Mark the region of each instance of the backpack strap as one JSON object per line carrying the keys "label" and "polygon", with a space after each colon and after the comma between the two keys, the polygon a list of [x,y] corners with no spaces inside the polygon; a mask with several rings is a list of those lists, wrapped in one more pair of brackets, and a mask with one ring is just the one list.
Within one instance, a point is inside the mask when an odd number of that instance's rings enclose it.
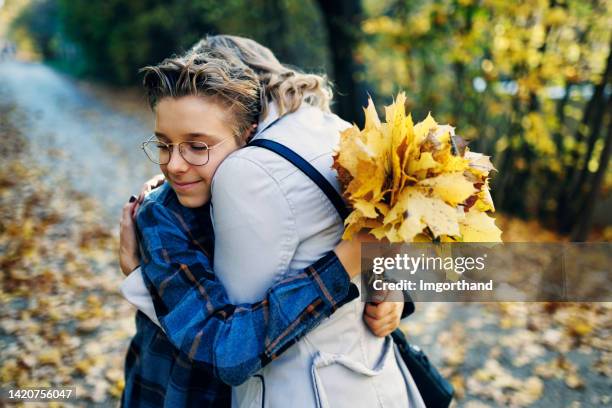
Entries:
{"label": "backpack strap", "polygon": [[328,181],[317,169],[295,152],[287,147],[277,142],[266,139],[254,139],[247,146],[257,146],[271,151],[281,156],[294,165],[313,181],[325,194],[334,206],[343,222],[347,218],[350,213],[344,201],[340,195]]}

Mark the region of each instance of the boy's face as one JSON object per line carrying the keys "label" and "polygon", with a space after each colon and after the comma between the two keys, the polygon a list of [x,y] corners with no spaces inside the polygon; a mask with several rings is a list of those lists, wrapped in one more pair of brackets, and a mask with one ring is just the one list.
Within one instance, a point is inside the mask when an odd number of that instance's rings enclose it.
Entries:
{"label": "boy's face", "polygon": [[197,142],[203,142],[213,149],[208,152],[209,159],[207,164],[200,166],[190,164],[179,153],[178,145],[171,146],[172,151],[169,164],[159,166],[166,179],[176,193],[181,204],[190,208],[200,207],[210,200],[211,194],[211,183],[215,172],[220,163],[232,152],[239,148],[228,120],[229,112],[221,105],[208,98],[193,96],[185,96],[177,98],[166,97],[160,100],[155,108],[156,116],[155,134],[158,140],[166,143]]}

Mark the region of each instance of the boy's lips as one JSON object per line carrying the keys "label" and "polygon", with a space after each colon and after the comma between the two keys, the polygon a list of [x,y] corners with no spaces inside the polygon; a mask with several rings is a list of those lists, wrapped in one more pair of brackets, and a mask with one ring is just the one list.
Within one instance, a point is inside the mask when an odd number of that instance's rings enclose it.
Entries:
{"label": "boy's lips", "polygon": [[172,181],[171,179],[171,184],[175,190],[184,191],[185,191],[189,190],[197,185],[201,182],[203,182],[203,180],[199,180],[191,182],[182,182]]}

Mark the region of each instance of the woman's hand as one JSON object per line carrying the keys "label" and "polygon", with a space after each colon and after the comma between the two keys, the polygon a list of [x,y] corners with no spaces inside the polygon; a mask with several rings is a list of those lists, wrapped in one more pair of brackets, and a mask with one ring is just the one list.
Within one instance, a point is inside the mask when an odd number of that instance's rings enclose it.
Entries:
{"label": "woman's hand", "polygon": [[403,302],[383,302],[379,303],[367,303],[364,312],[363,319],[373,334],[379,337],[385,337],[399,327],[404,304]]}
{"label": "woman's hand", "polygon": [[156,188],[160,186],[165,182],[165,178],[163,174],[160,174],[153,177],[144,183],[137,199],[137,203],[142,203],[146,195]]}
{"label": "woman's hand", "polygon": [[124,205],[120,222],[119,258],[121,271],[127,277],[132,271],[138,267],[140,263],[139,256],[138,242],[136,234],[136,228],[134,220],[137,209],[138,211],[139,203],[134,195],[132,196],[129,202]]}

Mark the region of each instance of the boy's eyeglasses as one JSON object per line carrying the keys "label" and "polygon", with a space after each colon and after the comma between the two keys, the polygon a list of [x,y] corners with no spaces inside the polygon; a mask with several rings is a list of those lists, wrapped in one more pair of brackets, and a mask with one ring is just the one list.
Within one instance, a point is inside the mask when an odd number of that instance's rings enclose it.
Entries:
{"label": "boy's eyeglasses", "polygon": [[179,153],[184,160],[188,163],[195,166],[201,166],[206,165],[209,161],[209,151],[225,142],[228,138],[225,139],[213,146],[208,146],[206,143],[198,141],[188,141],[177,143],[167,143],[157,140],[154,136],[145,142],[141,146],[147,157],[153,162],[159,165],[165,165],[170,162],[172,153],[176,144],[178,147]]}

